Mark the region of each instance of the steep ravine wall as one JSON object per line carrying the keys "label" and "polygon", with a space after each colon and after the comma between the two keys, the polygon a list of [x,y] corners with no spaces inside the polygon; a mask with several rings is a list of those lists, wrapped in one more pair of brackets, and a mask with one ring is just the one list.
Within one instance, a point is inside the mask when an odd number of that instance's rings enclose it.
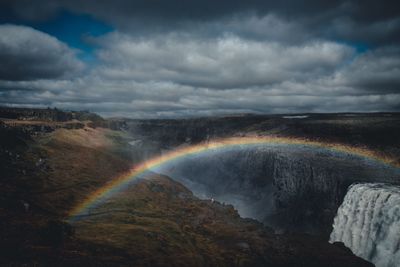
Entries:
{"label": "steep ravine wall", "polygon": [[342,202],[349,185],[355,182],[389,182],[400,181],[400,170],[351,155],[334,153],[329,151],[317,150],[306,147],[270,146],[266,145],[261,147],[229,149],[225,151],[210,152],[205,155],[195,155],[153,170],[167,175],[181,182],[190,189],[198,196],[205,198],[213,198],[219,201],[233,204],[238,210],[241,216],[255,218],[274,228],[278,231],[284,230],[323,234],[327,239],[332,229],[332,222],[339,206]]}

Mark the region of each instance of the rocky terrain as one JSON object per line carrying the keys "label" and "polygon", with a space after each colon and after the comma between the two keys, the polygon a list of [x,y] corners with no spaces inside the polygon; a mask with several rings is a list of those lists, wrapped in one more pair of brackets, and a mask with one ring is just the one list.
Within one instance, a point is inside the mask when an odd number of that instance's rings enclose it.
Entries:
{"label": "rocky terrain", "polygon": [[[181,162],[156,170],[183,183],[199,196],[216,199],[234,204],[242,216],[254,218],[280,230],[298,231],[322,235],[327,239],[332,229],[332,222],[350,184],[357,182],[386,182],[396,184],[400,184],[400,173],[398,168],[344,154],[333,153],[329,151],[310,149],[306,147],[274,147],[265,145],[252,148],[239,149],[186,158]],[[400,162],[400,114],[376,113],[374,114],[312,114],[286,115],[242,115],[228,117],[204,118],[181,120],[165,120],[127,121],[127,129],[135,136],[139,136],[134,146],[146,150],[168,151],[173,148],[223,137],[236,136],[276,136],[304,138],[330,143],[338,143],[370,149],[392,159],[395,164]]]}
{"label": "rocky terrain", "polygon": [[126,120],[127,130],[136,136],[140,136],[144,139],[159,141],[160,146],[167,147],[175,146],[186,142],[195,143],[219,137],[258,135],[270,135],[303,137],[330,142],[344,143],[359,146],[364,146],[372,148],[393,156],[399,160],[400,151],[400,141],[398,137],[400,130],[400,113],[341,113],[337,114],[310,114],[288,115],[258,115],[246,114],[234,116],[172,120]]}
{"label": "rocky terrain", "polygon": [[366,182],[376,181],[394,183],[399,183],[400,173],[399,169],[368,161],[350,155],[336,154],[328,151],[311,149],[307,147],[277,146],[260,145],[255,148],[238,148],[223,152],[208,153],[207,155],[187,157],[182,161],[167,165],[156,170],[179,181],[192,190],[195,194],[204,198],[213,198],[228,203],[234,204],[242,216],[256,219],[280,231],[294,231],[311,233],[328,237],[332,229],[332,223],[337,210],[343,199],[349,185],[356,182]]}
{"label": "rocky terrain", "polygon": [[[156,170],[167,175],[154,174],[138,181],[128,189],[98,208],[89,216],[72,224],[67,222],[68,212],[92,192],[140,161],[184,144],[192,144],[223,136],[268,135],[307,137],[318,140],[333,141],[372,148],[399,161],[400,114],[371,114],[305,115],[301,117],[244,115],[221,118],[203,118],[187,120],[106,120],[89,113],[66,112],[67,120],[60,120],[15,109],[8,109],[0,123],[0,217],[0,264],[18,266],[79,266],[102,265],[131,266],[374,266],[355,256],[341,244],[329,244],[327,234],[331,228],[333,217],[344,196],[348,185],[358,179],[370,180],[377,179],[398,183],[398,172],[394,169],[366,162],[359,158],[345,157],[300,148],[293,152],[282,147],[274,150],[267,147],[213,155],[208,158],[192,158],[173,168]],[[280,228],[272,222],[288,222]],[[241,218],[239,214],[259,220]],[[217,201],[211,202],[209,196],[214,196]],[[271,216],[278,210],[281,216]],[[311,218],[319,218],[311,225]]]}

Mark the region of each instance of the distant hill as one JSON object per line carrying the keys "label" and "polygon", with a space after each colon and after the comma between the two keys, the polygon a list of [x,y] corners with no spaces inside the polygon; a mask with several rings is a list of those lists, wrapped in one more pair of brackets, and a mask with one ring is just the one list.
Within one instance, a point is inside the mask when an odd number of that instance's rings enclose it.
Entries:
{"label": "distant hill", "polygon": [[6,107],[0,107],[0,118],[22,120],[31,120],[52,121],[63,122],[76,119],[76,120],[85,121],[89,120],[94,122],[103,121],[105,120],[99,116],[99,115],[85,111],[66,111],[60,110],[56,108],[28,108]]}

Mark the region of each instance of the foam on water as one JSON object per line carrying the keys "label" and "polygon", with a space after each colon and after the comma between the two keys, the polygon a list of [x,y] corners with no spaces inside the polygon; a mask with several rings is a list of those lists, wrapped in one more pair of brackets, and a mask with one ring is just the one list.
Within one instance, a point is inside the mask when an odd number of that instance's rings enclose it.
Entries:
{"label": "foam on water", "polygon": [[396,186],[378,183],[369,183],[365,184],[355,184],[350,187],[341,206],[339,208],[336,218],[334,219],[333,230],[330,237],[330,242],[342,242],[353,251],[354,254],[372,262],[378,267],[396,267],[400,266],[400,187]]}

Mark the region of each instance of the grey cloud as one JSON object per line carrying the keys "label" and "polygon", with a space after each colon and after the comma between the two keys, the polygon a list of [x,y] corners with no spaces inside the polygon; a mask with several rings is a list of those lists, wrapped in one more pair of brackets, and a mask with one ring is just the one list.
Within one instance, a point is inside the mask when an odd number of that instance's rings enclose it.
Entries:
{"label": "grey cloud", "polygon": [[142,35],[155,33],[176,32],[188,32],[205,36],[209,35],[214,36],[226,31],[248,38],[259,38],[270,40],[302,41],[308,38],[316,38],[323,37],[332,40],[340,40],[373,44],[392,44],[399,41],[400,27],[398,21],[400,17],[400,5],[394,0],[378,1],[362,1],[354,0],[318,1],[314,0],[300,1],[264,1],[260,0],[248,1],[182,1],[178,0],[170,1],[144,1],[115,1],[110,7],[105,0],[96,6],[90,5],[77,7],[71,4],[72,9],[90,13],[115,25],[120,29],[134,34],[138,32]]}
{"label": "grey cloud", "polygon": [[82,70],[83,64],[76,57],[76,52],[72,50],[66,45],[55,38],[49,35],[29,27],[6,24],[7,25],[0,25],[0,80],[18,81],[42,79],[52,79],[62,77]]}
{"label": "grey cloud", "polygon": [[207,1],[195,0],[190,0],[186,1],[178,0],[172,0],[168,1],[158,0],[153,1],[141,0],[128,1],[122,0],[115,0],[111,2],[107,0],[91,0],[85,1],[63,0],[56,1],[50,0],[38,0],[36,5],[30,5],[30,0],[6,0],[2,3],[8,10],[14,12],[27,19],[36,19],[47,16],[58,11],[63,8],[89,13],[115,21],[137,17],[147,17],[158,20],[205,20],[222,17],[244,11],[254,11],[260,14],[265,14],[271,11],[293,16],[296,15],[307,15],[315,13],[338,8],[345,0],[333,1],[324,1],[310,0],[299,2],[295,2],[287,0],[281,1],[249,0],[250,1],[233,0]]}
{"label": "grey cloud", "polygon": [[97,70],[101,75],[110,79],[134,80],[140,82],[152,80],[157,81],[170,81],[177,84],[199,87],[224,89],[231,88],[243,88],[255,86],[261,86],[279,83],[290,80],[295,81],[305,81],[333,72],[337,66],[350,58],[354,52],[351,47],[330,42],[312,42],[302,45],[295,45],[285,46],[275,42],[263,42],[246,40],[233,36],[227,36],[212,40],[188,39],[173,35],[149,39],[136,39],[123,34],[114,33],[102,39],[103,47],[98,54],[104,65]]}
{"label": "grey cloud", "polygon": [[329,37],[328,35],[335,36],[339,39],[346,40],[354,42],[362,42],[376,46],[378,45],[393,44],[391,45],[398,43],[400,40],[400,16],[388,19],[384,19],[380,21],[365,23],[367,22],[359,22],[347,17],[339,17],[334,19],[329,27],[322,28],[329,34],[321,34],[322,36]]}
{"label": "grey cloud", "polygon": [[[1,16],[10,10],[23,19],[35,21],[46,20],[64,9],[81,14],[88,14],[110,23],[116,27],[115,32],[99,38],[86,38],[99,47],[95,64],[86,72],[81,75],[73,72],[81,69],[82,65],[75,57],[75,52],[52,37],[27,27],[15,26],[27,39],[8,38],[5,42],[0,36],[0,56],[8,60],[7,71],[0,68],[0,104],[27,106],[55,106],[66,109],[88,109],[106,116],[120,116],[145,118],[202,116],[245,112],[260,113],[330,112],[367,111],[400,111],[399,71],[400,67],[399,47],[400,15],[397,1],[340,0],[336,1],[226,1],[177,1],[146,1],[89,1],[63,0],[59,1],[39,0],[35,6],[24,0],[8,1],[7,9],[0,8]],[[360,54],[354,47],[365,43],[370,50]],[[29,42],[37,50],[22,50],[24,42]]]}
{"label": "grey cloud", "polygon": [[[335,112],[362,111],[393,111],[399,109],[400,92],[394,90],[384,92],[380,91],[381,86],[369,89],[363,84],[370,84],[369,80],[385,82],[381,76],[391,72],[395,80],[398,63],[397,48],[383,48],[357,55],[350,46],[324,41],[315,41],[299,45],[284,45],[274,42],[251,41],[230,35],[214,40],[195,40],[174,35],[164,36],[169,38],[134,38],[125,34],[113,33],[96,41],[101,45],[98,65],[84,76],[70,79],[23,81],[0,81],[0,87],[8,87],[14,90],[0,92],[2,104],[26,106],[56,106],[60,108],[77,110],[88,109],[106,116],[124,116],[138,118],[151,118],[200,116],[246,112],[257,113]],[[250,81],[248,74],[259,83]],[[17,90],[20,88],[29,88],[32,90]]]}
{"label": "grey cloud", "polygon": [[[392,44],[399,41],[400,26],[396,21],[400,16],[400,4],[395,0],[376,1],[372,0],[344,0],[322,1],[313,0],[297,1],[284,0],[280,1],[258,0],[243,1],[239,0],[171,0],[167,1],[161,0],[150,1],[144,0],[125,1],[125,0],[104,1],[52,0],[37,0],[33,6],[29,0],[5,0],[2,4],[3,14],[11,13],[26,20],[44,20],[56,15],[60,10],[69,10],[80,14],[85,13],[112,24],[121,30],[142,35],[155,32],[191,31],[191,33],[198,31],[204,34],[212,34],[222,21],[228,21],[240,17],[253,17],[253,20],[262,20],[269,15],[273,15],[285,21],[296,24],[305,29],[306,35],[312,35],[317,38],[323,36],[332,40],[340,39],[355,42],[367,42],[373,44]],[[264,34],[258,30],[252,31],[251,29],[244,31],[240,24],[223,30],[229,30],[235,33],[254,38],[269,37],[268,33]],[[272,28],[266,28],[263,32],[269,32]],[[301,39],[304,37],[296,36]]]}
{"label": "grey cloud", "polygon": [[[21,106],[33,105],[54,106],[65,109],[79,110],[86,109],[108,116],[123,116],[135,118],[153,118],[202,116],[245,112],[250,113],[277,113],[359,111],[393,111],[399,109],[400,93],[384,94],[366,93],[362,95],[330,94],[325,87],[329,85],[328,90],[335,88],[335,84],[313,84],[315,94],[310,94],[295,87],[303,88],[303,84],[277,85],[273,92],[268,88],[252,88],[217,90],[205,88],[196,88],[188,86],[182,86],[168,82],[144,82],[140,83],[123,80],[108,80],[103,77],[87,77],[82,81],[71,82],[70,89],[66,86],[64,91],[8,91],[1,94],[1,104],[17,104]],[[286,90],[291,90],[292,94],[287,94]]]}
{"label": "grey cloud", "polygon": [[334,83],[337,85],[345,85],[349,87],[357,88],[360,91],[373,92],[379,94],[400,93],[400,47],[384,47],[378,49],[369,51],[359,56],[351,63],[337,72],[334,78]]}

